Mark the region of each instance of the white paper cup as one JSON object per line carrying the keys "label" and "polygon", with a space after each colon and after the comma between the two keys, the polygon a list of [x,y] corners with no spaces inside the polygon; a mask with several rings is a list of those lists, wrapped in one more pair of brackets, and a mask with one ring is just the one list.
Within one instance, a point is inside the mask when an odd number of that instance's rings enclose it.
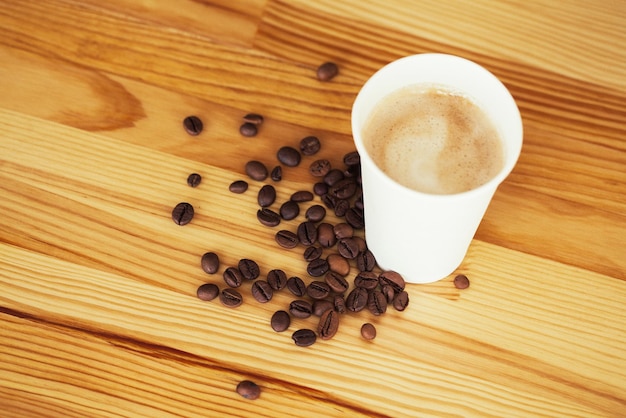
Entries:
{"label": "white paper cup", "polygon": [[[454,272],[462,262],[487,208],[499,184],[509,175],[517,161],[522,148],[523,128],[519,110],[512,96],[506,88],[495,76],[479,65],[463,58],[444,54],[420,54],[402,58],[383,67],[366,82],[357,96],[352,109],[352,128],[354,140],[361,159],[366,241],[382,269],[398,271],[408,283],[428,283],[442,279]],[[372,110],[380,100],[400,88],[421,83],[429,83],[446,86],[452,90],[464,93],[487,114],[498,130],[503,141],[504,163],[502,170],[488,182],[470,191],[454,194],[428,194],[412,190],[394,181],[379,168],[368,154],[363,143],[362,130]]]}

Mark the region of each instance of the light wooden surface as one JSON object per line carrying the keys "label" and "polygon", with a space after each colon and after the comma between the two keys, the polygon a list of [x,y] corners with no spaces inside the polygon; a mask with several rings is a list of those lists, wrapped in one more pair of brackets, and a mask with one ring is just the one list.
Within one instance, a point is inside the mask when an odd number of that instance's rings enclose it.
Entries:
{"label": "light wooden surface", "polygon": [[[3,417],[295,417],[453,417],[618,417],[626,415],[626,69],[626,4],[622,1],[436,1],[382,0],[260,1],[7,0],[0,9],[0,405]],[[256,181],[243,196],[228,192],[229,183],[243,177],[244,162],[257,157],[273,167],[276,149],[313,133],[324,141],[320,155],[336,163],[351,149],[350,106],[360,86],[376,69],[399,56],[432,51],[458,54],[479,62],[500,77],[517,100],[524,120],[525,144],[518,166],[498,191],[459,271],[471,277],[470,289],[455,290],[450,277],[431,285],[409,285],[411,303],[405,312],[390,311],[379,319],[365,313],[344,316],[336,338],[305,348],[295,347],[289,335],[300,326],[314,326],[313,320],[296,320],[287,333],[275,333],[269,326],[270,315],[290,302],[286,291],[265,305],[254,302],[244,285],[245,304],[234,310],[195,298],[196,287],[207,281],[222,285],[221,272],[211,277],[199,268],[200,255],[212,249],[220,255],[223,269],[244,257],[258,260],[263,274],[275,267],[307,279],[300,250],[280,250],[273,240],[274,230],[257,223]],[[287,171],[278,188],[278,202],[312,183],[304,165]],[[267,118],[257,138],[243,138],[237,133],[242,115],[259,112]],[[173,205],[187,200],[197,208],[192,223],[180,228],[169,219]],[[327,59],[339,63],[340,75],[327,84],[315,80],[315,68]],[[261,385],[262,396],[253,402],[240,397],[234,389],[243,378]],[[180,124],[191,113],[205,120],[205,132],[190,138]],[[358,335],[361,323],[375,322],[379,337],[368,343]],[[190,172],[202,173],[203,183],[193,190],[184,182]]]}

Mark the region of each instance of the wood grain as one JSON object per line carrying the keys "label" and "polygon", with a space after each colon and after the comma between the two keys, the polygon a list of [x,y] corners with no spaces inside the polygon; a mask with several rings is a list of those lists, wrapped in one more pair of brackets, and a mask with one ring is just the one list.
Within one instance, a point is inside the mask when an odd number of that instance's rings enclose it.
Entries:
{"label": "wood grain", "polygon": [[[466,416],[489,417],[620,417],[626,409],[626,259],[626,174],[626,50],[626,3],[571,0],[557,4],[544,0],[452,2],[393,0],[343,1],[213,0],[179,1],[9,0],[0,10],[0,409],[9,417],[314,416],[335,417]],[[273,167],[277,148],[311,134],[322,138],[322,151],[295,169],[285,168],[277,199],[284,202],[295,191],[312,187],[306,167],[314,158],[329,158],[336,166],[353,147],[350,135],[350,106],[360,86],[376,69],[397,57],[430,50],[458,54],[484,65],[505,83],[518,102],[524,121],[525,145],[517,167],[497,193],[458,272],[468,274],[472,286],[462,292],[452,286],[452,276],[430,285],[408,286],[411,306],[403,313],[344,315],[336,338],[307,348],[295,347],[289,335],[300,327],[316,327],[315,319],[295,320],[286,333],[275,333],[268,325],[273,311],[286,308],[291,298],[283,291],[269,305],[253,302],[248,283],[241,288],[246,301],[238,310],[198,300],[195,289],[204,282],[223,283],[221,272],[244,256],[259,261],[262,275],[276,267],[309,280],[300,251],[278,249],[273,230],[256,221],[258,181],[242,196],[228,192],[230,182],[244,177],[244,163],[254,157]],[[266,120],[256,138],[244,138],[237,132],[244,113],[261,112]],[[191,224],[180,228],[169,219],[172,207],[180,201],[192,202],[197,212]],[[251,378],[263,388],[259,400],[247,401],[234,392],[237,382]],[[328,84],[317,81],[314,69],[327,59],[337,61],[341,73]],[[209,250],[218,252],[223,263],[217,275],[208,275],[199,268],[200,255]],[[180,121],[192,112],[203,119],[206,129],[198,138],[185,135]],[[377,325],[378,337],[369,343],[357,334],[367,320]],[[185,184],[188,173],[199,172],[204,180],[195,190]],[[302,216],[281,226],[294,229]]]}

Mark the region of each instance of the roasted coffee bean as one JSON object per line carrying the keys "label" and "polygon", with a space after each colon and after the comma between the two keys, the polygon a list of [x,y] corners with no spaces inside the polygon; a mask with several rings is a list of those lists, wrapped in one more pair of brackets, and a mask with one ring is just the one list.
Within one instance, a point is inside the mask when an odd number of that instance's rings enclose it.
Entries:
{"label": "roasted coffee bean", "polygon": [[315,300],[324,299],[329,295],[331,290],[329,286],[326,282],[316,280],[311,282],[307,287],[307,295]]}
{"label": "roasted coffee bean", "polygon": [[324,312],[321,316],[319,321],[317,330],[319,335],[321,339],[326,340],[331,339],[337,333],[339,325],[339,314],[332,309],[331,309]]}
{"label": "roasted coffee bean", "polygon": [[261,224],[266,226],[273,227],[279,225],[281,221],[281,216],[277,213],[267,208],[263,208],[257,211],[257,218]]}
{"label": "roasted coffee bean", "polygon": [[346,222],[351,225],[355,229],[364,229],[364,219],[363,210],[352,207],[345,215]]}
{"label": "roasted coffee bean", "polygon": [[374,325],[370,323],[366,323],[362,325],[361,330],[361,336],[366,340],[372,340],[376,338],[376,333],[377,335],[376,329]]}
{"label": "roasted coffee bean", "polygon": [[307,271],[309,275],[315,277],[319,277],[325,275],[329,271],[329,267],[328,263],[325,259],[319,258],[308,263],[307,267]]}
{"label": "roasted coffee bean", "polygon": [[272,169],[272,170],[270,174],[270,178],[274,181],[277,182],[282,180],[282,168],[279,164]]}
{"label": "roasted coffee bean", "polygon": [[251,123],[255,125],[260,125],[264,122],[264,118],[262,115],[255,113],[247,113],[243,118],[244,122],[246,122]]}
{"label": "roasted coffee bean", "polygon": [[237,386],[236,390],[238,394],[247,399],[252,400],[259,398],[261,391],[260,387],[254,382],[247,380],[245,380],[240,382]]}
{"label": "roasted coffee bean", "polygon": [[257,125],[254,124],[249,122],[245,122],[241,125],[240,126],[239,131],[242,136],[247,137],[253,137],[257,135],[258,133],[258,129]]}
{"label": "roasted coffee bean", "polygon": [[359,248],[358,243],[353,237],[351,238],[344,238],[337,241],[337,249],[340,255],[347,259],[355,259],[359,252]]}
{"label": "roasted coffee bean", "polygon": [[238,269],[245,280],[254,280],[258,278],[260,274],[260,269],[258,264],[254,261],[250,259],[243,258],[238,263]]}
{"label": "roasted coffee bean", "polygon": [[326,214],[326,209],[322,206],[318,204],[317,204],[310,206],[307,210],[305,214],[306,219],[312,222],[316,223],[321,221],[325,218]]}
{"label": "roasted coffee bean", "polygon": [[363,213],[364,208],[363,201],[362,197],[358,198],[354,201],[354,207],[360,212],[358,213]]}
{"label": "roasted coffee bean", "polygon": [[262,280],[258,280],[253,283],[251,290],[252,295],[255,299],[257,301],[261,303],[265,303],[271,300],[273,296],[273,290],[267,281]]}
{"label": "roasted coffee bean", "polygon": [[272,315],[270,323],[273,330],[277,332],[282,332],[288,329],[290,325],[291,318],[287,312],[283,310],[278,310]]}
{"label": "roasted coffee bean", "polygon": [[299,215],[300,211],[300,206],[295,201],[289,200],[282,204],[279,210],[280,215],[283,219],[288,220],[295,219]]}
{"label": "roasted coffee bean", "polygon": [[373,254],[370,250],[367,249],[363,251],[360,251],[356,258],[357,268],[361,271],[372,271],[376,265],[376,261]]}
{"label": "roasted coffee bean", "polygon": [[174,222],[178,225],[182,226],[187,224],[191,221],[194,216],[194,210],[193,206],[189,203],[185,202],[181,202],[176,205],[172,211],[171,217]]}
{"label": "roasted coffee bean", "polygon": [[230,192],[239,194],[244,193],[248,188],[248,184],[246,181],[242,180],[236,180],[231,183],[229,187]]}
{"label": "roasted coffee bean", "polygon": [[349,199],[353,197],[356,193],[357,189],[357,185],[353,179],[349,178],[345,178],[339,181],[330,187],[329,192],[334,196],[339,199]]}
{"label": "roasted coffee bean", "polygon": [[337,241],[336,237],[334,233],[334,230],[332,225],[328,223],[320,223],[317,228],[317,238],[320,245],[325,248],[329,248],[334,246]]}
{"label": "roasted coffee bean", "polygon": [[312,305],[309,301],[302,299],[296,299],[290,303],[289,307],[289,311],[292,316],[302,319],[310,317],[312,314]]}
{"label": "roasted coffee bean", "polygon": [[261,161],[253,160],[246,163],[245,167],[245,171],[248,176],[253,179],[258,181],[262,181],[266,179],[268,175],[268,170],[266,166]]}
{"label": "roasted coffee bean", "polygon": [[354,234],[354,229],[348,224],[344,222],[345,223],[339,223],[333,226],[334,233],[337,239],[350,238],[352,238]]}
{"label": "roasted coffee bean", "polygon": [[468,288],[470,284],[469,280],[467,276],[462,274],[460,274],[455,277],[453,282],[455,287],[458,289],[464,289]]}
{"label": "roasted coffee bean", "polygon": [[385,296],[387,300],[388,304],[391,304],[396,294],[394,289],[393,286],[389,285],[385,285],[381,287],[381,290]]}
{"label": "roasted coffee bean", "polygon": [[378,275],[372,272],[368,271],[362,271],[357,274],[354,280],[354,284],[356,287],[360,287],[364,288],[369,291],[375,289],[379,284]]}
{"label": "roasted coffee bean", "polygon": [[352,239],[357,243],[357,247],[359,251],[359,253],[363,252],[367,250],[367,245],[365,240],[359,236],[353,236]]}
{"label": "roasted coffee bean", "polygon": [[189,135],[196,136],[202,132],[203,128],[203,123],[199,117],[195,116],[187,116],[183,121],[183,126],[185,130]]}
{"label": "roasted coffee bean", "polygon": [[316,74],[318,80],[324,82],[330,81],[339,73],[339,69],[336,63],[332,62],[325,62],[318,67]]}
{"label": "roasted coffee bean", "polygon": [[336,253],[327,255],[327,261],[329,265],[329,269],[333,272],[335,272],[343,276],[347,276],[350,271],[350,263],[344,257]]}
{"label": "roasted coffee bean", "polygon": [[299,240],[297,235],[291,231],[287,230],[281,230],[276,233],[275,238],[276,241],[281,247],[289,249],[295,248],[299,244]]}
{"label": "roasted coffee bean", "polygon": [[238,268],[232,267],[227,267],[223,274],[223,278],[225,282],[229,287],[234,288],[240,287],[243,281],[243,277],[241,273]]}
{"label": "roasted coffee bean", "polygon": [[368,292],[366,289],[359,287],[355,287],[348,295],[346,299],[346,310],[353,312],[358,312],[362,310],[367,306],[368,300]]}
{"label": "roasted coffee bean", "polygon": [[205,272],[209,274],[213,274],[217,272],[220,264],[218,255],[213,252],[206,252],[201,258],[201,267]]}
{"label": "roasted coffee bean", "polygon": [[333,291],[340,294],[344,293],[349,288],[349,284],[343,275],[337,273],[333,271],[329,271],[325,276],[325,281],[331,289]]}
{"label": "roasted coffee bean", "polygon": [[318,233],[316,225],[312,222],[306,221],[298,225],[297,230],[297,235],[300,241],[303,245],[308,246],[313,245],[317,241]]}
{"label": "roasted coffee bean", "polygon": [[221,303],[227,307],[232,307],[232,308],[240,306],[243,302],[243,296],[239,292],[234,289],[230,288],[225,288],[220,294],[220,299]]}
{"label": "roasted coffee bean", "polygon": [[[362,184],[361,183],[361,168],[360,164],[356,165],[350,166],[345,170],[344,171],[344,175],[346,178],[350,178],[358,185]],[[361,189],[357,188],[357,194],[360,193]]]}
{"label": "roasted coffee bean", "polygon": [[303,138],[300,142],[299,146],[300,150],[303,155],[310,156],[316,154],[321,148],[321,143],[318,137],[314,136],[308,136]]}
{"label": "roasted coffee bean", "polygon": [[360,157],[358,152],[357,151],[353,151],[344,155],[343,161],[346,166],[352,166],[359,165],[360,163]]}
{"label": "roasted coffee bean", "polygon": [[319,317],[323,315],[327,310],[333,310],[334,308],[333,302],[330,301],[326,299],[322,299],[318,300],[315,300],[313,304],[313,315]]}
{"label": "roasted coffee bean", "polygon": [[331,169],[324,177],[323,181],[330,187],[332,188],[333,186],[339,182],[344,179],[344,175],[342,171],[338,169]]}
{"label": "roasted coffee bean", "polygon": [[302,279],[296,276],[293,276],[288,279],[286,284],[287,288],[293,295],[297,297],[303,297],[306,293],[306,285]]}
{"label": "roasted coffee bean", "polygon": [[193,173],[189,175],[187,179],[187,183],[190,187],[194,188],[198,186],[201,182],[202,178],[200,174],[196,173]]}
{"label": "roasted coffee bean", "polygon": [[348,200],[342,199],[336,199],[335,203],[333,207],[335,215],[339,218],[340,218],[344,217],[350,208],[350,203]]}
{"label": "roasted coffee bean", "polygon": [[292,338],[295,344],[301,347],[305,347],[313,345],[316,341],[317,336],[313,330],[309,329],[301,329],[296,331],[292,334]]}
{"label": "roasted coffee bean", "polygon": [[327,193],[321,196],[321,199],[325,206],[329,209],[334,209],[336,202],[336,198],[335,198],[331,195]]}
{"label": "roasted coffee bean", "polygon": [[329,189],[328,185],[322,182],[318,182],[314,184],[313,188],[314,194],[318,196],[322,196],[327,194]]}
{"label": "roasted coffee bean", "polygon": [[206,283],[198,287],[197,292],[197,297],[201,300],[206,301],[210,301],[216,298],[220,294],[218,286],[212,283]]}
{"label": "roasted coffee bean", "polygon": [[286,274],[283,270],[279,269],[273,269],[268,272],[267,277],[267,281],[272,289],[278,291],[284,288],[287,284],[287,278]]}
{"label": "roasted coffee bean", "polygon": [[379,276],[379,282],[381,286],[388,285],[392,286],[396,295],[403,291],[405,287],[405,282],[402,276],[398,273],[390,270],[382,272]]}
{"label": "roasted coffee bean", "polygon": [[337,313],[342,314],[346,312],[346,305],[345,298],[341,295],[336,295],[333,300],[334,308]]}
{"label": "roasted coffee bean", "polygon": [[258,193],[257,198],[258,204],[263,208],[271,206],[275,202],[276,198],[276,191],[274,186],[266,184],[266,185],[262,186]]}
{"label": "roasted coffee bean", "polygon": [[402,291],[396,295],[392,303],[394,308],[398,311],[404,311],[408,305],[409,303],[409,297],[408,292],[404,291]]}
{"label": "roasted coffee bean", "polygon": [[289,167],[294,167],[299,165],[301,160],[301,156],[298,150],[292,147],[288,146],[283,146],[278,150],[277,155],[277,159],[283,164]]}
{"label": "roasted coffee bean", "polygon": [[372,290],[374,291],[369,292],[367,305],[370,312],[377,316],[381,315],[385,313],[387,309],[387,301],[385,295],[381,291],[377,290]]}
{"label": "roasted coffee bean", "polygon": [[314,260],[320,258],[323,252],[322,248],[314,246],[310,246],[305,249],[305,250],[303,254],[304,259],[309,262]]}
{"label": "roasted coffee bean", "polygon": [[329,160],[325,159],[320,159],[311,163],[309,167],[309,171],[312,176],[317,177],[324,177],[328,174],[331,169],[331,164]]}
{"label": "roasted coffee bean", "polygon": [[304,190],[302,190],[296,192],[292,194],[290,200],[291,200],[298,203],[305,202],[313,200],[314,197],[312,192]]}

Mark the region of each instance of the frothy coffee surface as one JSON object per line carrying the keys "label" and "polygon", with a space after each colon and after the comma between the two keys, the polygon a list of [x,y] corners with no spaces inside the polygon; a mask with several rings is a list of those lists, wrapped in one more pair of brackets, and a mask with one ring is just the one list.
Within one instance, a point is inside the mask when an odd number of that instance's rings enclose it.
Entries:
{"label": "frothy coffee surface", "polygon": [[487,182],[501,170],[504,163],[503,146],[496,128],[479,106],[467,97],[441,86],[430,84],[419,84],[398,89],[378,103],[370,115],[362,134],[365,147],[377,165],[396,182],[418,191],[434,194],[452,194],[471,190]]}

